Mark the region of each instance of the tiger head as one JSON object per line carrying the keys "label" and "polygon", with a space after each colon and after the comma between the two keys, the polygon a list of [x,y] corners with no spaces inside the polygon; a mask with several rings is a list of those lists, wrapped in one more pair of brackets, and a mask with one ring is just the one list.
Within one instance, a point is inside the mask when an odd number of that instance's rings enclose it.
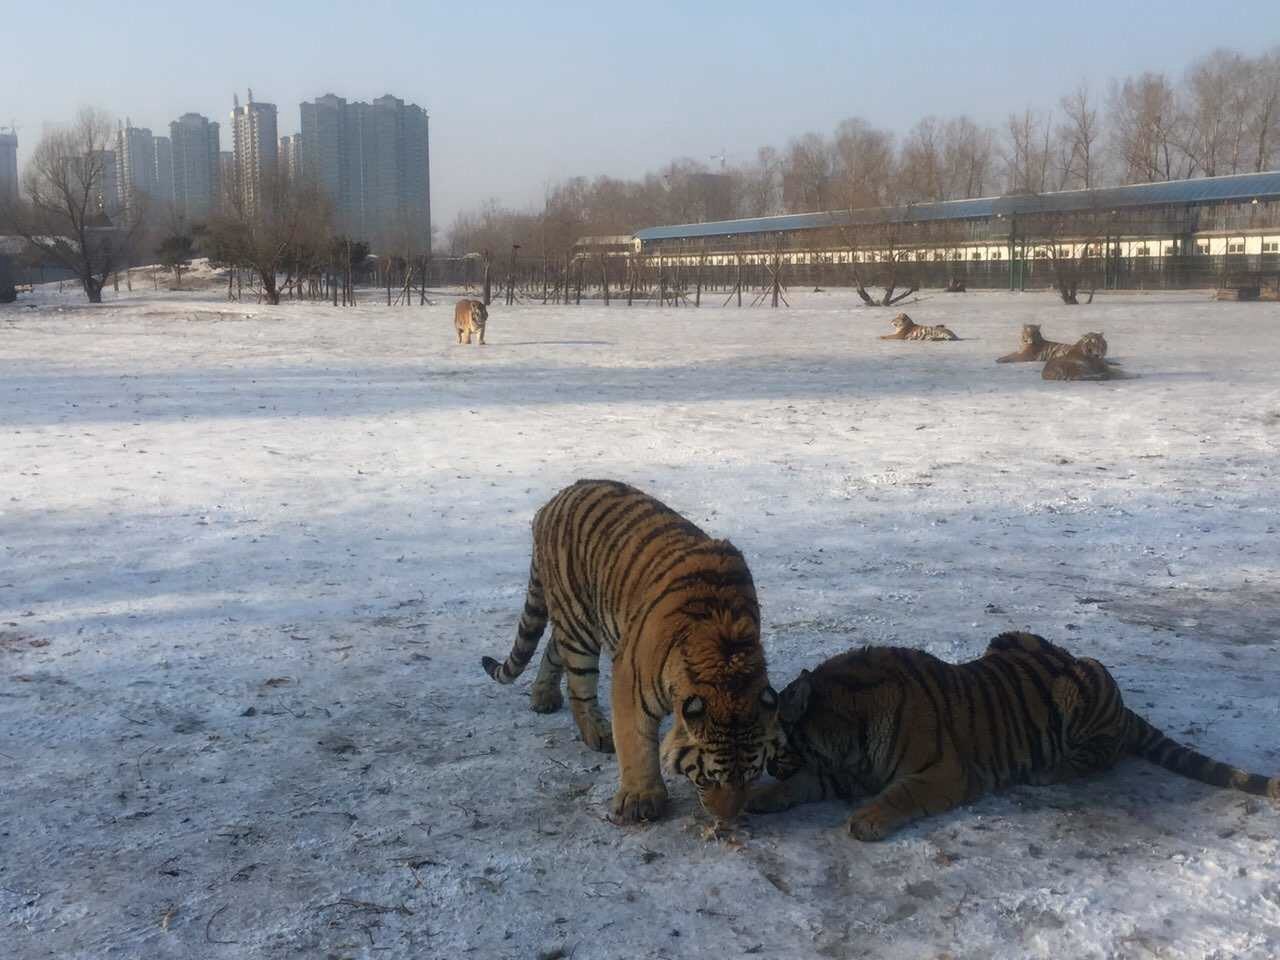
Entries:
{"label": "tiger head", "polygon": [[1108,346],[1104,336],[1101,332],[1088,332],[1076,343],[1082,354],[1087,357],[1102,358],[1106,356]]}
{"label": "tiger head", "polygon": [[915,326],[914,322],[904,311],[895,316],[891,321],[895,331],[900,332],[904,330],[908,330]]}
{"label": "tiger head", "polygon": [[[732,644],[730,657],[719,659],[715,670],[699,669],[697,650],[704,645],[688,640],[684,648],[696,654],[672,681],[673,725],[661,743],[662,766],[691,780],[703,808],[724,821],[739,815],[746,801],[749,784],[763,772],[766,764],[783,743],[777,720],[778,696],[768,682],[757,634],[755,630],[750,644]],[[723,638],[714,645],[725,648]]]}
{"label": "tiger head", "polygon": [[1040,324],[1024,324],[1021,329],[1020,340],[1020,344],[1025,347],[1033,347],[1038,345],[1044,341],[1040,332],[1041,328]]}
{"label": "tiger head", "polygon": [[474,299],[471,303],[471,322],[479,328],[483,328],[487,321],[487,308],[483,302]]}

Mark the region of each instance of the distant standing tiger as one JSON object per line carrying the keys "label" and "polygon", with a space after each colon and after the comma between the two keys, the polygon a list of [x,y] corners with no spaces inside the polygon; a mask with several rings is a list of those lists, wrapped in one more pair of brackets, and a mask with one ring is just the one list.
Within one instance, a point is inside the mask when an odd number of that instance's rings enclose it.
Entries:
{"label": "distant standing tiger", "polygon": [[458,344],[463,343],[465,333],[465,343],[470,344],[473,333],[478,333],[480,345],[485,345],[485,331],[487,320],[487,308],[481,300],[471,299],[460,299],[455,306],[455,316],[454,320]]}
{"label": "distant standing tiger", "polygon": [[[559,492],[535,514],[528,589],[515,643],[504,664],[485,656],[481,663],[491,678],[509,685],[531,661],[548,620],[554,627],[530,694],[535,712],[553,712],[562,705],[561,678],[567,670],[570,705],[583,741],[595,750],[618,753],[621,783],[612,803],[612,814],[624,823],[661,816],[667,797],[659,762],[691,780],[705,809],[724,820],[737,816],[746,800],[748,787],[780,744],[776,694],[769,685],[761,641],[758,603],[751,574],[741,553],[729,541],[713,539],[662,502],[622,482],[582,479]],[[612,655],[612,726],[597,703],[598,663],[602,647]],[[675,720],[659,751],[659,725],[667,713]]]}

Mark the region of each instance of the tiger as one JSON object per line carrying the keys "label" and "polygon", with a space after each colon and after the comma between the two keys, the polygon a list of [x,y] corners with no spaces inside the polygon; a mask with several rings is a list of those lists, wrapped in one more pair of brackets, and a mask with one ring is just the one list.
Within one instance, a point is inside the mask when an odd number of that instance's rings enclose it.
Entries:
{"label": "tiger", "polygon": [[925,326],[917,324],[905,313],[900,313],[891,320],[896,332],[888,335],[882,335],[879,339],[890,340],[915,340],[954,341],[959,339],[951,330],[944,325]]}
{"label": "tiger", "polygon": [[1124,754],[1136,755],[1191,779],[1280,800],[1280,778],[1266,778],[1219,763],[1175,742],[1124,705],[1114,678],[1098,660],[1076,657],[1038,635],[1009,631],[992,638],[982,658],[952,665],[925,652],[909,648],[871,647],[849,651],[799,675],[780,694],[779,716],[786,740],[767,767],[779,781],[752,792],[747,811],[765,813],[831,797],[851,798],[857,790],[870,797],[855,808],[846,825],[851,836],[864,841],[880,840],[911,821],[967,803],[990,791],[1017,784],[1044,785],[1107,770]]}
{"label": "tiger", "polygon": [[458,344],[462,344],[465,333],[465,343],[470,344],[473,333],[479,333],[479,345],[485,345],[485,329],[487,321],[487,308],[481,300],[463,298],[455,304],[455,317],[454,321]]}
{"label": "tiger", "polygon": [[[525,602],[513,647],[504,663],[482,657],[483,670],[498,683],[509,684],[528,666],[549,620],[553,629],[531,689],[531,707],[538,712],[553,712],[563,704],[559,682],[566,670],[570,707],[582,740],[593,750],[618,753],[621,783],[610,804],[615,823],[661,818],[669,796],[660,771],[665,768],[691,780],[703,809],[721,820],[731,820],[741,812],[748,790],[782,740],[777,721],[777,694],[769,684],[760,633],[759,607],[751,573],[741,552],[726,540],[712,539],[694,524],[658,500],[625,483],[609,480],[580,480],[557,493],[534,516],[532,556]],[[598,661],[602,648],[611,656],[611,725],[598,706]],[[659,723],[673,713],[673,725],[658,749]]]}
{"label": "tiger", "polygon": [[1116,369],[1112,362],[1105,360],[1107,344],[1101,333],[1088,333],[1068,350],[1048,361],[1042,370],[1041,377],[1045,380],[1103,380],[1127,378],[1132,376]]}
{"label": "tiger", "polygon": [[1073,348],[1087,343],[1100,348],[1099,356],[1105,356],[1107,349],[1107,343],[1102,333],[1087,333],[1074,344],[1045,340],[1040,332],[1041,327],[1037,324],[1026,324],[1022,326],[1020,337],[1020,349],[1016,352],[997,358],[997,363],[1045,361],[1066,355]]}

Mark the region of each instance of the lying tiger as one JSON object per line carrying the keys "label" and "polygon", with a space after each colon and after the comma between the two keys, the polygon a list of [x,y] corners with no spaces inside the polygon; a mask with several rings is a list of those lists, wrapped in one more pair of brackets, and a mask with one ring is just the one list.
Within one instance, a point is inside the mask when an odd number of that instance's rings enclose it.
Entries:
{"label": "lying tiger", "polygon": [[474,299],[460,299],[455,306],[455,328],[457,335],[457,343],[462,344],[465,333],[465,343],[470,344],[473,333],[479,333],[479,344],[485,345],[485,329],[487,321],[487,308],[482,301]]}
{"label": "lying tiger", "polygon": [[[481,663],[491,678],[508,685],[527,667],[549,620],[554,628],[531,691],[533,710],[548,713],[562,706],[561,679],[567,669],[570,706],[584,743],[601,752],[618,752],[621,784],[612,802],[612,815],[622,823],[659,818],[668,799],[659,763],[691,780],[704,808],[722,820],[737,816],[747,798],[747,785],[759,775],[782,739],[777,725],[777,695],[769,685],[760,634],[759,608],[751,574],[741,553],[726,540],[715,540],[667,506],[625,483],[583,479],[561,491],[536,513],[533,524],[533,554],[525,603],[514,645],[504,664],[485,656]],[[598,660],[603,648],[612,658],[612,726],[597,702]],[[659,751],[659,725],[667,713],[675,716]]]}
{"label": "lying tiger", "polygon": [[941,341],[954,341],[960,339],[943,324],[928,326],[916,324],[906,313],[899,313],[891,322],[895,329],[894,334],[882,335],[879,339],[890,340],[918,340]]}
{"label": "lying tiger", "polygon": [[780,781],[753,792],[747,810],[770,813],[801,803],[862,793],[870,797],[849,817],[848,832],[859,840],[879,840],[913,820],[970,802],[990,791],[1017,784],[1050,784],[1106,770],[1125,754],[1137,755],[1188,778],[1280,800],[1280,778],[1269,779],[1219,763],[1174,742],[1124,705],[1113,677],[1099,661],[1075,656],[1036,635],[1010,632],[995,637],[981,658],[954,666],[916,649],[870,647],[833,657],[812,672],[804,671],[780,695],[779,714],[788,743],[767,766]]}
{"label": "lying tiger", "polygon": [[1104,358],[1108,347],[1101,333],[1088,333],[1064,352],[1052,358],[1045,364],[1041,375],[1043,380],[1104,380],[1128,378],[1132,376],[1116,369],[1114,365]]}
{"label": "lying tiger", "polygon": [[1064,355],[1074,346],[1078,346],[1087,340],[1096,345],[1101,344],[1101,356],[1105,356],[1107,347],[1105,339],[1101,333],[1088,333],[1074,344],[1045,340],[1041,333],[1041,326],[1037,324],[1024,324],[1021,329],[1020,338],[1020,347],[1018,351],[998,358],[997,363],[1045,361]]}

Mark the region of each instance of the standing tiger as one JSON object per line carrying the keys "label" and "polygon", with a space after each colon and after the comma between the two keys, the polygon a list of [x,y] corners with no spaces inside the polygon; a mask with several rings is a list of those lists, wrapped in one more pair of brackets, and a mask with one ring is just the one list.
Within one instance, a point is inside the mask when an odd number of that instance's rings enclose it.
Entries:
{"label": "standing tiger", "polygon": [[[532,557],[526,598],[513,649],[504,664],[485,656],[481,662],[491,678],[507,685],[527,667],[549,619],[553,631],[531,691],[532,709],[548,713],[561,707],[560,677],[567,670],[570,706],[583,741],[594,750],[619,753],[620,786],[612,801],[612,814],[622,822],[656,819],[668,800],[659,762],[658,729],[663,716],[674,713],[674,722],[661,747],[662,765],[691,779],[704,809],[725,820],[738,815],[747,797],[747,785],[759,775],[778,744],[777,695],[768,684],[754,583],[742,554],[726,540],[715,540],[661,502],[622,482],[582,479],[558,493],[534,515]],[[612,728],[597,703],[598,659],[603,647],[612,657]]]}
{"label": "standing tiger", "polygon": [[1046,363],[1041,375],[1043,380],[1105,380],[1126,378],[1132,376],[1116,369],[1105,358],[1107,344],[1101,333],[1088,333],[1067,350],[1055,356]]}
{"label": "standing tiger", "polygon": [[1101,333],[1087,333],[1074,344],[1046,340],[1042,335],[1040,324],[1024,324],[1021,329],[1020,338],[1020,347],[1018,351],[998,358],[996,362],[1000,363],[1021,362],[1043,362],[1065,355],[1074,347],[1087,342],[1095,348],[1100,347],[1100,356],[1105,356],[1107,348],[1106,340]]}
{"label": "standing tiger", "polygon": [[474,299],[460,299],[455,306],[455,328],[457,335],[457,343],[462,344],[465,333],[465,343],[470,344],[473,333],[478,333],[480,345],[485,345],[485,329],[487,321],[487,308],[482,301]]}
{"label": "standing tiger", "polygon": [[899,313],[891,322],[895,329],[894,334],[882,335],[879,339],[890,340],[911,340],[954,341],[960,339],[944,325],[925,326],[917,324],[905,313]]}
{"label": "standing tiger", "polygon": [[1047,785],[1109,769],[1124,754],[1134,754],[1193,780],[1280,800],[1280,778],[1270,779],[1221,764],[1174,742],[1124,705],[1113,676],[1097,660],[1076,657],[1036,635],[1012,632],[995,636],[981,658],[954,666],[916,649],[870,647],[833,657],[812,672],[804,671],[781,693],[779,713],[787,743],[769,763],[769,771],[782,779],[753,793],[747,808],[754,812],[771,812],[834,796],[850,798],[856,790],[870,797],[849,817],[848,832],[860,840],[880,840],[910,821],[969,802],[990,791],[1017,784]]}

